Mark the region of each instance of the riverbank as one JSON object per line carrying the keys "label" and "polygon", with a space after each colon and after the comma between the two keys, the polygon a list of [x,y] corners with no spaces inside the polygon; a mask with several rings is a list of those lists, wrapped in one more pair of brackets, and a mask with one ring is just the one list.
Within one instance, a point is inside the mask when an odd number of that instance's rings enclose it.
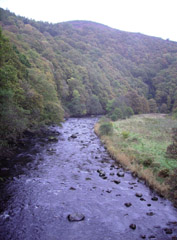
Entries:
{"label": "riverbank", "polygon": [[[38,152],[37,148],[39,147],[36,145],[40,145],[40,148],[44,147],[46,144],[59,141],[57,136],[61,134],[55,130],[54,129],[55,126],[44,126],[37,129],[29,129],[23,132],[23,134],[15,141],[13,141],[9,142],[7,146],[1,146],[0,149],[0,182],[3,182],[11,178],[11,177],[16,175],[20,169],[30,161],[32,161],[32,158],[29,153],[28,156],[23,159],[23,161],[18,162],[17,155],[23,152],[30,152],[32,148],[33,153],[34,152]],[[18,166],[18,171],[16,165],[17,167],[20,163],[20,167]]]}
{"label": "riverbank", "polygon": [[172,143],[171,133],[173,128],[177,127],[177,121],[169,119],[165,115],[159,114],[148,114],[144,115],[136,115],[129,119],[112,122],[113,129],[112,134],[108,135],[101,135],[99,130],[100,126],[103,122],[101,119],[95,126],[95,131],[97,135],[99,135],[102,141],[109,152],[112,158],[119,162],[127,169],[131,170],[133,175],[136,175],[140,178],[144,179],[148,185],[165,197],[170,198],[175,204],[177,206],[176,175],[177,163],[176,159],[169,158],[166,154],[166,150],[168,146]]}

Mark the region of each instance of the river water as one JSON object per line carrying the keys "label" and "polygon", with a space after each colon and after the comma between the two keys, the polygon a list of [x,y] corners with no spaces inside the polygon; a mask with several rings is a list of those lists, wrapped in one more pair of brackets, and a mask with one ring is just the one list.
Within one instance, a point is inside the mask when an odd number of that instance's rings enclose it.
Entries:
{"label": "river water", "polygon": [[[1,208],[3,208],[0,214],[0,239],[5,240],[83,240],[114,240],[157,239],[161,240],[170,239],[177,239],[177,211],[168,200],[163,199],[151,190],[143,183],[136,178],[132,177],[131,173],[124,170],[112,160],[95,134],[93,128],[98,118],[71,118],[64,123],[62,127],[53,127],[53,130],[60,132],[58,136],[58,142],[51,142],[46,144],[42,144],[38,142],[26,152],[19,153],[16,158],[17,162],[28,160],[26,165],[22,166],[18,174],[1,189]],[[69,215],[75,220],[83,220],[81,221],[69,221]]]}

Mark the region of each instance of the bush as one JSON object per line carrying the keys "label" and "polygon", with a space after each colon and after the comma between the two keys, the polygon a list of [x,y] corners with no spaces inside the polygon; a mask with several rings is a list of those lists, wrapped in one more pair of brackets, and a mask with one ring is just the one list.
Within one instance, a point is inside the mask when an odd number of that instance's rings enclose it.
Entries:
{"label": "bush", "polygon": [[126,139],[128,138],[130,133],[126,131],[123,131],[122,134],[123,138]]}
{"label": "bush", "polygon": [[169,177],[169,173],[170,173],[169,169],[164,168],[166,169],[161,169],[159,172],[158,176],[162,178],[164,178]]}
{"label": "bush", "polygon": [[101,135],[111,135],[113,132],[113,126],[111,122],[103,122],[100,126],[99,130]]}

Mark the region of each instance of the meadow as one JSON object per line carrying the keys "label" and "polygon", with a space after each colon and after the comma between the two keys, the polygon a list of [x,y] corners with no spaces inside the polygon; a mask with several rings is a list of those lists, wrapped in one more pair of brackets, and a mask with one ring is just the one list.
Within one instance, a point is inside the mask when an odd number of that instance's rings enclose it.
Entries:
{"label": "meadow", "polygon": [[174,120],[163,114],[143,114],[141,115],[135,115],[128,119],[120,120],[113,122],[109,122],[111,128],[110,134],[105,134],[100,131],[101,127],[106,120],[102,118],[95,127],[95,132],[100,136],[102,141],[112,157],[117,161],[121,163],[125,169],[131,170],[133,174],[145,180],[147,184],[163,195],[166,196],[172,196],[172,198],[177,198],[177,192],[175,192],[176,186],[176,178],[177,160],[167,154],[167,148],[172,142],[172,136],[173,128],[177,128],[177,120]]}

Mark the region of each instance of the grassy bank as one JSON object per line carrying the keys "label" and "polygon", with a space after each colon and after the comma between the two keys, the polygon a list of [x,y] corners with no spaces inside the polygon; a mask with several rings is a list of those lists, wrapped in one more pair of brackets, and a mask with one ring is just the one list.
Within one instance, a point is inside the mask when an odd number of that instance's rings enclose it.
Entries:
{"label": "grassy bank", "polygon": [[95,126],[95,131],[101,138],[112,157],[119,162],[126,168],[130,170],[141,178],[145,179],[148,184],[163,195],[167,197],[170,197],[177,201],[177,189],[175,177],[177,177],[175,174],[175,169],[177,169],[177,160],[168,157],[166,153],[167,148],[172,142],[172,128],[177,128],[177,121],[170,119],[164,115],[160,114],[147,114],[145,115],[138,115],[134,116],[129,119],[112,122],[112,131],[108,134],[101,134],[100,127],[104,121],[103,119],[98,122]]}

